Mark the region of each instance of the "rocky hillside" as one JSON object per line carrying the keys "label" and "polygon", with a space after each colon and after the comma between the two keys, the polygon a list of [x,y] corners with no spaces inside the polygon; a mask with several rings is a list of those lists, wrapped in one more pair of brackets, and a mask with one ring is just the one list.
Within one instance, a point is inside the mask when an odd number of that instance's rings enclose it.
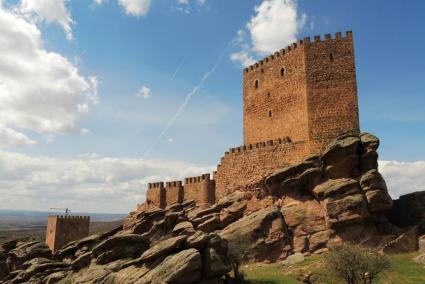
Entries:
{"label": "rocky hillside", "polygon": [[209,208],[198,208],[193,201],[172,205],[164,209],[150,208],[130,213],[122,227],[103,235],[95,235],[70,244],[52,255],[45,245],[34,242],[9,242],[0,249],[0,283],[231,283],[228,273],[241,261],[253,261],[272,262],[282,260],[297,252],[305,255],[322,253],[329,247],[345,241],[352,241],[377,247],[388,253],[415,251],[418,245],[418,229],[416,225],[424,222],[424,216],[415,211],[415,220],[406,224],[396,223],[397,208],[402,208],[408,215],[404,201],[396,201],[396,207],[388,194],[385,182],[377,169],[377,149],[380,141],[371,134],[356,134],[348,133],[337,138],[321,156],[309,158],[300,164],[277,171],[259,181],[247,191],[237,191],[225,197]]}

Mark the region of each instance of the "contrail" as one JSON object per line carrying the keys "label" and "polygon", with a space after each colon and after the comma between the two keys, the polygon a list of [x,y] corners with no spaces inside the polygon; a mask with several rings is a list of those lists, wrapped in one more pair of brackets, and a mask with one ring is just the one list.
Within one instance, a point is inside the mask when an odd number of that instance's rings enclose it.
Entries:
{"label": "contrail", "polygon": [[185,62],[186,61],[186,57],[184,57],[173,74],[172,76],[173,80],[177,74],[178,73]]}
{"label": "contrail", "polygon": [[191,99],[201,88],[207,79],[213,74],[220,64],[224,56],[225,55],[222,55],[212,69],[207,72],[202,78],[199,84],[194,87],[193,87],[192,91],[187,94],[185,99],[184,101],[179,107],[177,111],[170,119],[166,125],[156,139],[151,145],[145,152],[142,156],[142,158],[144,158],[151,153],[151,152],[162,139],[163,137],[170,127],[179,116],[185,108]]}

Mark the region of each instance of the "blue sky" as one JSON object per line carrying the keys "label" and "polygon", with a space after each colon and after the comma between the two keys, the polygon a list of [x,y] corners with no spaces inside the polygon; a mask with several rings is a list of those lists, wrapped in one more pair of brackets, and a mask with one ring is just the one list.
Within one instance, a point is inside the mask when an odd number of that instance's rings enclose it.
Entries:
{"label": "blue sky", "polygon": [[[137,203],[143,201],[146,182],[154,179],[175,178],[211,170],[227,148],[242,145],[242,66],[290,43],[292,39],[350,30],[354,32],[361,129],[381,137],[380,157],[384,165],[398,166],[400,171],[417,173],[423,177],[425,154],[425,98],[422,84],[425,78],[424,33],[425,21],[423,17],[425,1],[327,1],[270,0],[265,1],[227,0],[119,0],[95,1],[35,0],[3,1],[0,20],[11,29],[14,22],[39,30],[13,42],[14,37],[4,31],[2,40],[20,44],[19,49],[9,44],[10,61],[26,50],[25,40],[37,39],[41,44],[34,49],[43,54],[29,71],[41,75],[26,81],[0,65],[0,102],[4,103],[4,110],[0,109],[0,148],[4,157],[0,167],[5,173],[0,184],[0,191],[7,192],[0,207],[43,209],[54,203],[83,210],[125,212]],[[413,173],[407,189],[396,188],[393,195],[421,187]],[[179,108],[196,86],[200,87],[193,94],[184,109],[176,115]],[[49,52],[60,56],[63,60],[49,63]],[[67,88],[51,84],[56,78],[63,79]],[[116,166],[127,168],[131,173],[117,174]],[[266,27],[270,34],[258,33],[258,27]],[[38,67],[48,61],[48,72]],[[236,60],[235,54],[245,54],[244,60]],[[35,110],[40,103],[52,106]],[[212,71],[200,86],[201,79],[215,67]],[[396,175],[385,178],[391,183]],[[19,187],[12,177],[19,177]],[[17,87],[8,81],[21,82]],[[15,103],[16,93],[23,92]],[[121,200],[114,203],[105,199]]]}

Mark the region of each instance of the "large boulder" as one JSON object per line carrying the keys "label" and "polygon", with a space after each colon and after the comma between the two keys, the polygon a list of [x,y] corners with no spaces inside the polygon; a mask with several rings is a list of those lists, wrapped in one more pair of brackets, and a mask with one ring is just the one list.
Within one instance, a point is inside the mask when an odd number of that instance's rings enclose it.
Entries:
{"label": "large boulder", "polygon": [[269,260],[276,260],[286,256],[287,251],[290,250],[289,244],[288,231],[281,212],[278,207],[274,207],[266,208],[250,214],[229,225],[218,234],[229,242],[230,254],[245,260],[254,260],[258,261]]}
{"label": "large boulder", "polygon": [[93,248],[92,254],[98,264],[104,264],[121,258],[132,257],[136,257],[142,254],[149,246],[149,241],[144,237],[140,235],[132,234],[124,235],[114,236],[102,242],[98,245]]}
{"label": "large boulder", "polygon": [[398,200],[394,200],[394,204],[392,208],[389,213],[389,218],[391,222],[401,227],[407,227],[415,225],[419,226],[419,234],[425,234],[425,191],[421,191],[408,194],[401,196]]}

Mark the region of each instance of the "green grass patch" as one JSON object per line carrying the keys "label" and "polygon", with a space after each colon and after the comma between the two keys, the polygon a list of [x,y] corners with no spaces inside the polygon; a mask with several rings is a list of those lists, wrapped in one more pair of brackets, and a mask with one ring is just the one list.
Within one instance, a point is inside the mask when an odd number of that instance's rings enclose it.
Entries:
{"label": "green grass patch", "polygon": [[[274,264],[251,264],[242,266],[241,269],[244,273],[249,284],[300,284],[297,278],[300,273],[310,272],[313,273],[313,283],[334,284],[344,284],[344,282],[331,275],[324,265],[324,261],[322,256],[315,255],[306,258],[303,262],[290,266],[284,266],[278,263]],[[425,284],[425,267],[414,262],[411,260],[419,254],[405,254],[389,256],[391,264],[391,268],[385,272],[382,273],[376,284]]]}

